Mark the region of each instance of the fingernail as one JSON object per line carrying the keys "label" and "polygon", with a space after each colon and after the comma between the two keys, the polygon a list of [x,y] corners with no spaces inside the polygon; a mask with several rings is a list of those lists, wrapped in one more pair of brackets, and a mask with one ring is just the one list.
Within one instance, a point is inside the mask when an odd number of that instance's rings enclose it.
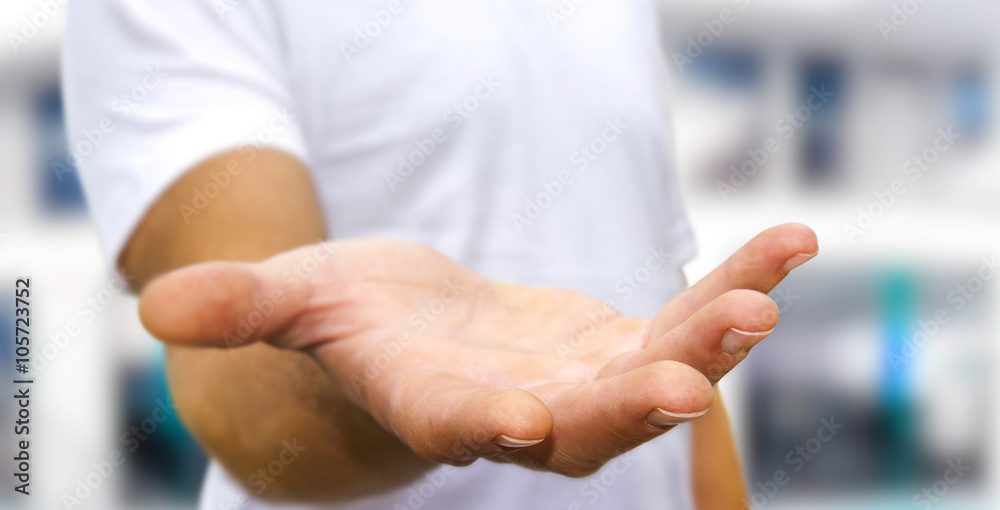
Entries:
{"label": "fingernail", "polygon": [[809,260],[815,257],[819,252],[815,252],[810,254],[802,253],[796,255],[787,260],[783,267],[785,272],[789,272],[800,266]]}
{"label": "fingernail", "polygon": [[493,443],[501,447],[516,448],[522,448],[535,445],[541,443],[545,439],[529,440],[525,440],[515,439],[505,435],[498,435],[493,439]]}
{"label": "fingernail", "polygon": [[673,413],[660,408],[656,408],[646,416],[646,423],[651,426],[659,428],[671,426],[683,423],[702,416],[708,412],[708,409],[694,413]]}
{"label": "fingernail", "polygon": [[735,328],[731,328],[724,333],[720,343],[721,350],[725,353],[734,356],[743,356],[747,354],[753,345],[754,345],[764,337],[773,332],[773,328],[770,330],[762,332],[747,332]]}

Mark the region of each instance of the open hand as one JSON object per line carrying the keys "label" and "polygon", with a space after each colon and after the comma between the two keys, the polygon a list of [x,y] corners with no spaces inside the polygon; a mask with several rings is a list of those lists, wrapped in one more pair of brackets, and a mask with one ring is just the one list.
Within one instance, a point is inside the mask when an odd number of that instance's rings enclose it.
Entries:
{"label": "open hand", "polygon": [[140,315],[149,332],[162,340],[185,345],[232,347],[259,340],[281,347],[312,352],[348,397],[423,457],[436,462],[465,465],[481,457],[574,476],[591,474],[609,460],[707,411],[713,399],[712,385],[743,359],[752,347],[774,329],[778,319],[778,308],[766,294],[792,269],[816,255],[818,243],[811,229],[791,224],[773,228],[757,236],[701,281],[668,303],[653,320],[626,317],[589,297],[566,290],[526,287],[491,281],[424,246],[393,240],[357,239],[298,248],[260,263],[213,262],[191,266],[169,273],[149,284],[140,298]]}

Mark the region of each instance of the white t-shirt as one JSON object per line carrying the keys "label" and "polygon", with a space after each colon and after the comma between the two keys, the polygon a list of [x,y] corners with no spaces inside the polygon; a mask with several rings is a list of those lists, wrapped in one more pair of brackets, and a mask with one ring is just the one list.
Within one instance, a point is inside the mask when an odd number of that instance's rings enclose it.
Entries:
{"label": "white t-shirt", "polygon": [[[355,0],[348,2],[309,0],[176,0],[168,2],[97,0],[70,5],[64,59],[65,94],[71,146],[109,262],[113,261],[146,210],[178,176],[209,156],[236,148],[249,159],[263,146],[285,150],[306,162],[315,179],[332,237],[378,236],[412,240],[429,245],[489,277],[518,283],[571,288],[611,302],[626,313],[651,316],[685,285],[678,268],[692,256],[693,246],[676,187],[664,98],[664,58],[660,51],[656,9],[651,0],[509,0]],[[613,462],[592,478],[572,479],[482,460],[466,468],[435,471],[409,488],[330,509],[397,509],[691,509],[689,431],[682,427]],[[202,509],[283,508],[246,499],[237,483],[213,463],[203,491]],[[236,172],[192,190],[190,201],[178,205],[178,217],[189,221],[240,174]]]}

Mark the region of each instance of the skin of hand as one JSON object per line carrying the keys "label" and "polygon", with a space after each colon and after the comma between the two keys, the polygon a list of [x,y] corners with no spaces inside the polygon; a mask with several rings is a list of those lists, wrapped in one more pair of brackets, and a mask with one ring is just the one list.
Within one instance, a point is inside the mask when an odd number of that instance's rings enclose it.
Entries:
{"label": "skin of hand", "polygon": [[[324,502],[347,501],[403,487],[433,467],[349,400],[313,355],[258,342],[237,349],[210,349],[167,343],[166,356],[171,396],[182,419],[204,448],[251,495],[268,500],[288,502]],[[259,150],[248,153],[227,152],[203,161],[184,174],[155,201],[134,233],[118,261],[136,292],[142,292],[151,281],[174,270],[209,261],[261,261],[280,253],[324,240],[327,230],[309,173],[298,159],[277,151]],[[688,314],[730,290],[745,289],[768,293],[802,257],[798,253],[815,253],[816,239],[807,228],[792,226],[772,239],[766,238],[733,257],[697,286],[681,295]],[[697,505],[701,509],[730,508],[729,502],[739,501],[743,483],[724,410],[718,400],[711,413],[693,422],[692,476]],[[180,215],[181,205],[192,205],[192,191],[214,182],[223,171],[234,175],[225,190],[193,216]],[[282,453],[285,441],[298,440],[307,450],[262,488],[251,482],[262,479],[259,472]],[[190,298],[190,293],[177,288],[179,302]]]}
{"label": "skin of hand", "polygon": [[709,413],[693,422],[691,429],[691,460],[692,466],[691,487],[695,508],[702,510],[749,510],[750,506],[735,442],[731,429],[728,415],[721,395],[717,389],[716,398]]}
{"label": "skin of hand", "polygon": [[212,262],[187,267],[152,281],[141,295],[140,314],[149,332],[167,342],[191,346],[240,347],[260,339],[281,348],[308,352],[326,369],[343,394],[422,457],[434,462],[464,466],[482,457],[572,476],[589,476],[609,460],[664,433],[673,426],[703,416],[714,399],[714,384],[745,357],[751,348],[773,330],[778,320],[777,306],[764,294],[792,269],[817,254],[815,234],[800,225],[783,225],[763,232],[702,281],[667,304],[653,321],[626,317],[591,298],[571,291],[519,286],[489,280],[426,247],[398,240],[356,239],[305,246],[258,263]]}

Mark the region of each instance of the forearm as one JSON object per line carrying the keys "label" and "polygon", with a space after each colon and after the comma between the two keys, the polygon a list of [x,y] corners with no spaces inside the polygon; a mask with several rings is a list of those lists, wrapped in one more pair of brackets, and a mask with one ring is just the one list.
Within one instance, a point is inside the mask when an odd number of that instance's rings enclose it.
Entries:
{"label": "forearm", "polygon": [[747,508],[745,486],[739,459],[726,410],[720,393],[716,389],[716,396],[710,412],[692,423],[692,455],[693,489],[696,507],[701,510],[743,510]]}
{"label": "forearm", "polygon": [[[282,350],[260,343],[245,347],[227,350],[168,347],[167,363],[172,395],[182,418],[207,451],[247,488],[247,492],[268,499],[295,500],[325,500],[346,499],[381,492],[409,481],[430,467],[365,413],[346,400],[311,356],[301,353]],[[154,204],[132,238],[120,261],[138,290],[155,277],[186,265],[215,260],[257,261],[290,249],[320,241],[326,237],[324,222],[308,174],[294,158],[278,153],[258,152],[251,161],[231,153],[203,163],[180,179]],[[191,202],[192,190],[211,182],[211,172],[224,172],[231,160],[240,165],[240,171],[214,200],[186,221],[178,205]],[[282,453],[285,440],[306,449],[276,478],[254,476]]]}
{"label": "forearm", "polygon": [[[343,398],[314,360],[305,354],[281,350],[261,343],[232,351],[170,347],[167,356],[171,393],[185,422],[208,452],[252,495],[266,499],[285,501],[325,501],[344,500],[383,492],[419,476],[431,465],[416,456],[394,436],[386,432],[365,413]],[[270,463],[279,459],[288,442],[305,449],[278,477],[270,479],[266,472]]]}

